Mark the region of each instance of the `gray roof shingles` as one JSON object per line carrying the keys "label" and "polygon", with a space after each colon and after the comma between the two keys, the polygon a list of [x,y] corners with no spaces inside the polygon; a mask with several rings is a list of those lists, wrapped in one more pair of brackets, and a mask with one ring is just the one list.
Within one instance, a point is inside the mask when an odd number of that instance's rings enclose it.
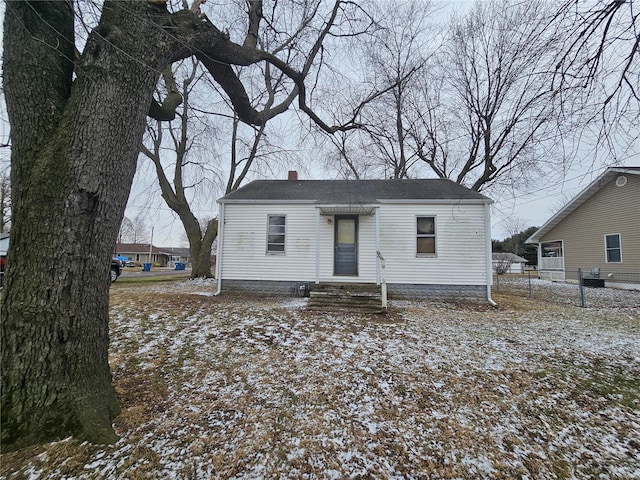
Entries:
{"label": "gray roof shingles", "polygon": [[401,180],[256,180],[221,198],[218,202],[237,201],[313,201],[324,204],[369,204],[376,203],[380,200],[474,200],[480,202],[490,202],[490,198],[447,179],[403,179]]}

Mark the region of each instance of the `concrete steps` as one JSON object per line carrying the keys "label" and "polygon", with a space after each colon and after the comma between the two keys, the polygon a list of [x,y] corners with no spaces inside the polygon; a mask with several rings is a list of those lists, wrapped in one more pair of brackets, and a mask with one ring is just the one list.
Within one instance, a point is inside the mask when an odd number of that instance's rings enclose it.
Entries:
{"label": "concrete steps", "polygon": [[307,306],[307,310],[322,311],[346,311],[370,313],[378,313],[383,312],[380,286],[373,284],[321,284],[313,286]]}

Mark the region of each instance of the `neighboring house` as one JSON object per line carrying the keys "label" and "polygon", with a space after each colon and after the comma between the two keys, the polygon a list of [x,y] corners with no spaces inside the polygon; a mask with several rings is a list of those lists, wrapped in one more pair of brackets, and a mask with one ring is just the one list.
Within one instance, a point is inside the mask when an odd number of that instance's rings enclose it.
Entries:
{"label": "neighboring house", "polygon": [[582,269],[585,276],[603,279],[606,286],[640,289],[640,209],[638,205],[640,198],[640,167],[622,167],[608,169],[534,233],[526,243],[538,243],[538,270],[540,279],[576,281],[578,268]]}
{"label": "neighboring house", "polygon": [[171,252],[171,257],[173,262],[180,262],[186,264],[190,263],[191,257],[189,248],[175,247],[159,247],[160,250],[166,252]]}
{"label": "neighboring house", "polygon": [[140,264],[149,262],[161,266],[168,266],[173,267],[177,261],[186,261],[181,252],[173,251],[172,249],[155,247],[148,244],[130,244],[118,243],[116,247],[115,255],[120,255],[126,257],[135,262]]}
{"label": "neighboring house", "polygon": [[7,255],[7,253],[9,245],[9,239],[10,235],[9,232],[4,232],[0,233],[0,255],[5,256]]}
{"label": "neighboring house", "polygon": [[[384,272],[389,294],[408,297],[472,297],[489,299],[492,279],[490,224],[490,199],[449,180],[441,179],[407,180],[297,180],[297,172],[290,172],[289,180],[264,180],[254,181],[220,199],[217,275],[221,291],[246,291],[287,294],[322,283],[357,283],[380,284]],[[384,257],[386,267],[383,273],[377,251]]]}
{"label": "neighboring house", "polygon": [[[5,232],[0,232],[0,275],[4,272],[6,264],[6,257],[9,245],[9,236],[10,236],[9,232],[3,233]],[[0,286],[2,286],[2,278],[0,277]]]}
{"label": "neighboring house", "polygon": [[493,271],[506,270],[502,273],[522,274],[525,270],[525,264],[527,263],[527,259],[510,252],[492,252]]}

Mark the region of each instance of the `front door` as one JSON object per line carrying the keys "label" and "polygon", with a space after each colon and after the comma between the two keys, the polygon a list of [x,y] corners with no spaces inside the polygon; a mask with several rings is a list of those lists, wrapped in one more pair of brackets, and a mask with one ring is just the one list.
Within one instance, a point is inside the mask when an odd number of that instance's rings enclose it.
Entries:
{"label": "front door", "polygon": [[358,275],[358,256],[357,252],[358,234],[358,215],[341,216],[335,215],[334,256],[334,275]]}

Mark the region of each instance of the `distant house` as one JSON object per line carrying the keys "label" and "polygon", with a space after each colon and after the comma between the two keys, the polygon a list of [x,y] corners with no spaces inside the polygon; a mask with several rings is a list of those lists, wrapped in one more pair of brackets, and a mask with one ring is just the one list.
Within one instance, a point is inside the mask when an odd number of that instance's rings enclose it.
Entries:
{"label": "distant house", "polygon": [[174,247],[158,247],[160,251],[166,252],[170,252],[172,257],[172,262],[181,262],[186,264],[190,263],[191,259],[190,248]]}
{"label": "distant house", "polygon": [[494,271],[505,270],[503,273],[523,274],[525,270],[525,265],[529,260],[510,252],[492,252],[492,262]]}
{"label": "distant house", "polygon": [[0,255],[5,256],[6,256],[8,250],[9,244],[9,239],[10,235],[9,232],[0,232]]}
{"label": "distant house", "polygon": [[579,267],[587,277],[603,278],[605,285],[640,289],[640,209],[638,204],[640,200],[640,167],[622,167],[608,169],[534,233],[526,242],[538,244],[538,276],[542,279],[575,281]]}
{"label": "distant house", "polygon": [[290,172],[290,180],[266,180],[254,181],[220,199],[217,275],[222,291],[240,290],[267,293],[291,294],[303,286],[311,289],[320,284],[381,284],[382,256],[386,266],[384,273],[390,295],[409,297],[472,297],[489,299],[492,276],[489,198],[446,179],[400,180],[298,180],[296,172]]}
{"label": "distant house", "polygon": [[115,255],[120,255],[128,258],[138,264],[149,262],[161,266],[168,266],[173,267],[176,262],[186,262],[186,259],[182,251],[174,251],[173,249],[156,247],[149,244],[137,244],[117,243]]}
{"label": "distant house", "polygon": [[[4,233],[0,232],[0,276],[2,272],[4,272],[6,264],[6,257],[9,245],[9,236],[10,236],[9,232]],[[0,278],[0,286],[2,286],[2,280],[1,275]]]}

